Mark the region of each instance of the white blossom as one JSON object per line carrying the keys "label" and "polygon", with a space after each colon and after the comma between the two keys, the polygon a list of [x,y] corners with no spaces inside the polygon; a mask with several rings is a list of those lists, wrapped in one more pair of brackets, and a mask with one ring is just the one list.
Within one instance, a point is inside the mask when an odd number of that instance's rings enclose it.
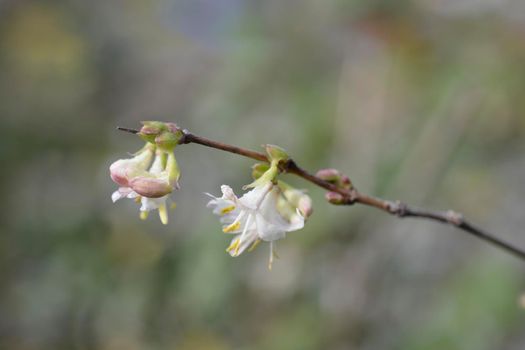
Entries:
{"label": "white blossom", "polygon": [[220,216],[220,220],[223,225],[223,232],[235,235],[226,251],[232,256],[238,256],[248,249],[253,249],[262,241],[270,242],[270,251],[269,268],[271,269],[274,256],[274,242],[285,237],[287,232],[295,231],[303,228],[305,219],[298,209],[294,207],[284,196],[280,188],[271,181],[260,183],[239,199],[228,185],[221,185],[222,197],[218,198],[208,194],[212,197],[207,206],[213,209],[213,213]]}

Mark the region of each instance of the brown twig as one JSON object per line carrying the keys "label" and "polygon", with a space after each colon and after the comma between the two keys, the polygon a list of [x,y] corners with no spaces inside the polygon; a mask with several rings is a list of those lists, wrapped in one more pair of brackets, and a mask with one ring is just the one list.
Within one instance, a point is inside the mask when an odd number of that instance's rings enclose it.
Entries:
{"label": "brown twig", "polygon": [[[426,219],[452,225],[464,231],[514,255],[520,259],[525,260],[525,251],[501,240],[490,233],[472,224],[465,219],[462,214],[452,211],[439,212],[413,208],[404,203],[397,201],[390,201],[366,195],[359,192],[354,188],[347,189],[339,187],[318,177],[311,174],[296,164],[294,160],[290,159],[281,164],[281,170],[287,173],[296,175],[314,184],[331,192],[339,193],[343,198],[342,204],[349,205],[357,203],[376,208],[395,216],[402,218],[410,217],[415,218]],[[265,154],[247,149],[219,142],[195,135],[184,129],[184,135],[179,144],[185,144],[194,143],[247,157],[258,161],[269,162],[269,160]],[[139,130],[117,127],[118,130],[124,131],[136,134]]]}

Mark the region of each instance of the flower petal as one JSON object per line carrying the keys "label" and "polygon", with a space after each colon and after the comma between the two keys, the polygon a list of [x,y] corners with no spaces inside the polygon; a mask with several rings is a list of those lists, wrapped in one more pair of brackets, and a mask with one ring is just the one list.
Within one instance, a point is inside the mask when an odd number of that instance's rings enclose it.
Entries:
{"label": "flower petal", "polygon": [[148,176],[137,176],[129,181],[130,187],[136,192],[141,195],[145,197],[152,198],[159,198],[167,195],[173,191],[173,187],[169,183],[168,179],[159,178]]}
{"label": "flower petal", "polygon": [[222,185],[221,187],[221,191],[223,195],[222,198],[225,199],[229,200],[235,203],[237,203],[239,199],[238,198],[233,191],[230,186],[226,185]]}
{"label": "flower petal", "polygon": [[276,232],[281,231],[289,232],[301,229],[304,227],[304,218],[296,212],[293,212],[286,218],[280,213],[277,206],[278,202],[281,198],[281,193],[278,187],[274,187],[261,204],[259,212],[262,217],[267,224],[265,226],[261,220],[257,221],[261,223],[260,234],[267,237],[261,237],[265,240],[270,240],[269,238],[275,235],[279,236],[281,235]]}
{"label": "flower petal", "polygon": [[118,191],[114,191],[111,196],[112,202],[114,203],[119,200],[123,198],[123,197],[119,191],[117,190]]}
{"label": "flower petal", "polygon": [[132,198],[136,197],[136,194],[131,188],[127,187],[120,187],[117,191],[113,192],[112,197],[112,201],[115,202],[123,198]]}
{"label": "flower petal", "polygon": [[157,209],[162,205],[166,203],[167,196],[163,196],[165,197],[157,198],[153,198],[141,197],[141,206],[140,211],[149,211]]}
{"label": "flower petal", "polygon": [[268,193],[272,190],[273,186],[271,183],[265,184],[267,185],[257,187],[250,191],[244,194],[239,200],[242,205],[252,210],[257,210],[261,204],[266,198]]}

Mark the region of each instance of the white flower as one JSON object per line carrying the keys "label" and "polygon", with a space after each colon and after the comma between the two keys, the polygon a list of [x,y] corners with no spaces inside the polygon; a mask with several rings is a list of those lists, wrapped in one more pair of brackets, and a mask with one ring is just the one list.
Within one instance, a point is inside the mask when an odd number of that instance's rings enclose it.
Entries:
{"label": "white flower", "polygon": [[287,232],[298,230],[304,227],[304,218],[301,214],[283,195],[281,189],[270,181],[258,185],[239,199],[228,185],[221,186],[223,196],[219,198],[207,194],[212,197],[207,206],[213,209],[213,213],[220,216],[220,220],[223,225],[223,232],[236,235],[227,249],[231,256],[237,257],[247,249],[254,249],[262,241],[270,242],[270,251],[269,268],[271,269],[274,256],[274,241],[284,238]]}

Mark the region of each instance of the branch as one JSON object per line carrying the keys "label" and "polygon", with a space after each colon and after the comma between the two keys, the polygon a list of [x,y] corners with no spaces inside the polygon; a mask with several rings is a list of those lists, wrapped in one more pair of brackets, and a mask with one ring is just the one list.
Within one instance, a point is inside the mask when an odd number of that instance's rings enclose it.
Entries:
{"label": "branch", "polygon": [[[349,189],[342,188],[311,174],[302,168],[291,158],[279,165],[282,172],[296,175],[314,184],[331,192],[336,192],[342,196],[342,204],[347,205],[352,205],[357,203],[375,208],[396,216],[402,218],[410,217],[430,220],[451,225],[509,253],[514,255],[520,259],[525,260],[525,251],[501,240],[494,235],[474,225],[465,219],[462,214],[452,211],[439,212],[413,208],[399,201],[390,201],[366,195],[359,192],[353,186]],[[184,130],[184,135],[179,144],[188,144],[193,143],[220,150],[244,156],[258,161],[269,162],[269,160],[265,154],[201,137]],[[120,127],[117,127],[118,130],[138,134],[138,130]]]}

